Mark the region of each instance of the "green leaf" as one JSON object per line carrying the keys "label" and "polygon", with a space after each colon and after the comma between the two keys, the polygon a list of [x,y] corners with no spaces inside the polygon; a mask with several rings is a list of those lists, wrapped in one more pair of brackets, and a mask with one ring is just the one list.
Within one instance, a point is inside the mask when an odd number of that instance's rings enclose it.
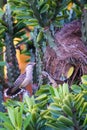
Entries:
{"label": "green leaf", "polygon": [[7,130],[7,128],[0,128],[0,130]]}
{"label": "green leaf", "polygon": [[38,25],[37,21],[36,24],[34,21],[34,23],[26,21],[23,22],[26,24],[28,25],[26,26],[38,26]]}
{"label": "green leaf", "polygon": [[59,98],[59,93],[57,88],[53,87],[51,89],[53,88],[54,94],[55,96]]}
{"label": "green leaf", "polygon": [[14,108],[8,107],[7,108],[9,117],[11,121],[11,122],[15,128],[16,124],[17,126],[15,118],[15,113]]}
{"label": "green leaf", "polygon": [[4,28],[0,30],[0,35],[2,35],[5,31],[5,29]]}
{"label": "green leaf", "polygon": [[55,20],[60,21],[58,20],[62,20],[68,17],[68,15],[64,15],[60,16],[57,16]]}
{"label": "green leaf", "polygon": [[6,62],[4,61],[0,61],[0,66],[5,66],[6,64]]}
{"label": "green leaf", "polygon": [[38,96],[42,94],[49,94],[50,92],[49,86],[50,87],[49,85],[42,85],[39,90],[34,94],[37,96]]}
{"label": "green leaf", "polygon": [[22,22],[18,22],[14,27],[14,31],[17,32],[25,28],[26,26],[27,25]]}
{"label": "green leaf", "polygon": [[84,75],[81,77],[82,83],[87,85],[87,75]]}
{"label": "green leaf", "polygon": [[45,115],[49,114],[49,110],[48,109],[46,110],[42,110],[40,114],[41,118],[42,117]]}
{"label": "green leaf", "polygon": [[6,129],[7,127],[7,130],[14,130],[14,127],[10,124],[12,123],[4,122],[3,124]]}
{"label": "green leaf", "polygon": [[65,124],[65,126],[70,126],[68,127],[74,126],[74,124],[72,120],[66,117],[61,115],[57,120]]}
{"label": "green leaf", "polygon": [[49,123],[51,122],[47,122],[46,125],[52,128],[54,129],[52,130],[73,130],[73,129],[66,126],[60,122],[55,123],[53,122]]}
{"label": "green leaf", "polygon": [[55,126],[56,125],[50,124],[49,122],[44,124],[50,127],[54,129],[52,130],[59,130],[61,129]]}
{"label": "green leaf", "polygon": [[87,113],[84,121],[83,124],[83,126],[87,125]]}
{"label": "green leaf", "polygon": [[47,104],[48,102],[48,99],[46,99],[42,101],[42,100],[36,105],[40,108],[44,108]]}
{"label": "green leaf", "polygon": [[20,130],[22,126],[22,113],[20,111],[21,108],[17,107],[13,110],[15,110],[15,118],[17,125],[16,125]]}
{"label": "green leaf", "polygon": [[56,119],[50,116],[46,115],[43,116],[48,120],[55,121],[56,121]]}
{"label": "green leaf", "polygon": [[45,4],[40,11],[40,13],[43,13],[48,11],[49,7],[49,5],[47,4]]}
{"label": "green leaf", "polygon": [[[16,45],[17,46],[21,44],[26,43],[28,41],[29,43],[28,38],[24,38],[23,40],[19,41],[18,42]],[[15,39],[15,41],[16,41],[16,40]]]}
{"label": "green leaf", "polygon": [[54,87],[50,86],[50,89],[49,90],[52,96],[55,96]]}
{"label": "green leaf", "polygon": [[72,85],[71,88],[75,93],[80,93],[81,91],[81,87],[77,85]]}
{"label": "green leaf", "polygon": [[49,107],[48,108],[48,109],[52,109],[56,111],[62,111],[61,106],[56,103],[51,103]]}
{"label": "green leaf", "polygon": [[24,127],[25,130],[30,123],[31,119],[31,115],[29,114],[25,119],[23,123]]}
{"label": "green leaf", "polygon": [[38,3],[39,6],[41,6],[46,2],[43,0],[39,0]]}
{"label": "green leaf", "polygon": [[24,100],[30,110],[35,103],[34,98],[32,95],[31,99],[28,95],[25,95],[24,98]]}
{"label": "green leaf", "polygon": [[34,19],[29,19],[28,22],[34,23],[38,23],[38,20],[33,18]]}
{"label": "green leaf", "polygon": [[0,42],[0,47],[3,47],[4,45],[4,43],[2,42]]}
{"label": "green leaf", "polygon": [[39,96],[34,100],[43,100],[47,99],[47,95],[45,94],[43,94]]}
{"label": "green leaf", "polygon": [[40,31],[37,36],[36,42],[40,42],[42,40],[43,36],[43,32],[41,31]]}
{"label": "green leaf", "polygon": [[0,30],[4,30],[3,29],[7,31],[7,27],[3,25],[0,24]]}
{"label": "green leaf", "polygon": [[15,33],[14,38],[16,37],[20,37],[19,38],[23,36],[24,34],[25,36],[25,31],[22,31]]}
{"label": "green leaf", "polygon": [[7,115],[5,114],[7,113],[4,113],[0,112],[0,119],[5,122],[10,122],[10,121]]}
{"label": "green leaf", "polygon": [[81,84],[80,86],[83,90],[87,90],[87,85],[85,84]]}
{"label": "green leaf", "polygon": [[62,107],[64,113],[68,116],[72,117],[72,110],[68,105],[64,104]]}
{"label": "green leaf", "polygon": [[21,13],[19,10],[18,12],[15,13],[17,13],[16,18],[16,19],[20,20],[23,19],[21,20],[28,19],[26,20],[30,19],[29,13],[26,12],[26,15],[25,13]]}
{"label": "green leaf", "polygon": [[0,17],[1,19],[4,13],[2,9],[0,7]]}
{"label": "green leaf", "polygon": [[26,21],[25,19],[24,23],[30,26],[38,26],[38,20],[33,18]]}
{"label": "green leaf", "polygon": [[69,91],[68,84],[64,83],[62,87],[63,87],[63,94],[64,96],[69,93]]}
{"label": "green leaf", "polygon": [[87,9],[87,4],[84,4],[84,8]]}
{"label": "green leaf", "polygon": [[7,26],[4,20],[0,19],[0,24],[4,25],[6,27]]}

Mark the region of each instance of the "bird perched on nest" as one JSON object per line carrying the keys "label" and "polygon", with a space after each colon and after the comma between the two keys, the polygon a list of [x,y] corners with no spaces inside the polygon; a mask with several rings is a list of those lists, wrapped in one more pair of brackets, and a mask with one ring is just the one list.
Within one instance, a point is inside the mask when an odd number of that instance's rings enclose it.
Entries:
{"label": "bird perched on nest", "polygon": [[12,97],[18,96],[16,95],[24,91],[23,87],[24,89],[27,85],[32,84],[33,80],[33,70],[35,63],[34,62],[30,62],[27,66],[25,70],[25,73],[20,75],[13,84],[13,87],[11,87],[5,90],[5,96],[9,97],[7,96]]}

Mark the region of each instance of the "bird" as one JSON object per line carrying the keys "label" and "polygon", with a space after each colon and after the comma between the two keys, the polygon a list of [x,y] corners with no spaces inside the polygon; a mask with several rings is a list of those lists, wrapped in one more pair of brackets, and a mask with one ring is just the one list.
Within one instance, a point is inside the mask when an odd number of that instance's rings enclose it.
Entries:
{"label": "bird", "polygon": [[29,62],[27,65],[24,73],[19,75],[19,76],[13,84],[14,85],[9,88],[5,90],[4,95],[8,97],[13,98],[19,94],[20,93],[26,90],[24,88],[30,84],[34,83],[33,82],[33,71],[34,65],[37,63],[33,62]]}

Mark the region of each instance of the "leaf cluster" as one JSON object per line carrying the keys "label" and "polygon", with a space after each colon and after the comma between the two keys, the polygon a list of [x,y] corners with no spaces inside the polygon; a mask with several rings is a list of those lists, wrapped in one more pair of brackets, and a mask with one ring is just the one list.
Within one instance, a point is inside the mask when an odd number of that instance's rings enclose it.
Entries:
{"label": "leaf cluster", "polygon": [[[57,1],[57,0],[52,1],[50,0],[31,0],[33,1],[29,0],[19,0],[21,1],[14,0],[12,1],[10,0],[8,1],[11,5],[12,9],[14,12],[16,18],[18,19],[22,19],[24,23],[28,24],[26,25],[38,26],[38,25],[42,27],[45,27],[50,26],[51,23],[56,25],[57,26],[61,23],[58,21],[61,21],[66,18],[68,17],[67,10],[66,12],[68,4],[72,1],[70,0],[66,1],[66,0]],[[64,12],[65,10],[66,14]]]}
{"label": "leaf cluster", "polygon": [[[5,104],[7,111],[6,113],[0,113],[0,118],[3,122],[1,123],[1,127],[2,125],[4,129],[13,130],[11,129],[20,130],[29,130],[27,129],[36,130],[44,130],[42,129],[50,130],[48,129],[55,130],[75,130],[73,129],[82,130],[82,129],[85,130],[87,129],[87,88],[85,83],[84,85],[82,81],[82,84],[79,85],[73,84],[70,90],[68,84],[64,83],[63,85],[59,85],[58,89],[48,85],[44,85],[38,90],[34,96],[30,97],[29,96],[25,94],[24,97],[23,102],[14,101],[12,100],[8,100]],[[86,79],[87,76],[85,76],[85,79]],[[84,77],[84,76],[82,77],[83,79]]]}
{"label": "leaf cluster", "polygon": [[1,41],[0,46],[4,46],[6,34],[7,33],[10,35],[13,40],[14,43],[15,41],[19,44],[18,45],[25,43],[28,43],[28,38],[26,38],[25,34],[26,34],[24,29],[26,26],[27,25],[20,20],[17,20],[15,17],[15,15],[13,11],[11,9],[9,4],[8,3],[5,7],[5,8],[4,12],[1,8],[0,11],[0,35]]}

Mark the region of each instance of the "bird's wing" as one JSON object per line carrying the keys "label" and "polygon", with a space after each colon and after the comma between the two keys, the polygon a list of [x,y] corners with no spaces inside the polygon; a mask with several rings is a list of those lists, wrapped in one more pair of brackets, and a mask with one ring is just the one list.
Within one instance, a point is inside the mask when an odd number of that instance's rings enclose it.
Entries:
{"label": "bird's wing", "polygon": [[21,74],[14,83],[13,86],[13,87],[7,89],[5,93],[7,93],[5,95],[13,97],[17,96],[17,94],[21,92],[21,89],[19,87],[24,80],[26,76],[26,73],[22,74]]}
{"label": "bird's wing", "polygon": [[22,74],[21,74],[14,83],[14,87],[20,86],[21,84],[24,80],[26,76],[26,73]]}

